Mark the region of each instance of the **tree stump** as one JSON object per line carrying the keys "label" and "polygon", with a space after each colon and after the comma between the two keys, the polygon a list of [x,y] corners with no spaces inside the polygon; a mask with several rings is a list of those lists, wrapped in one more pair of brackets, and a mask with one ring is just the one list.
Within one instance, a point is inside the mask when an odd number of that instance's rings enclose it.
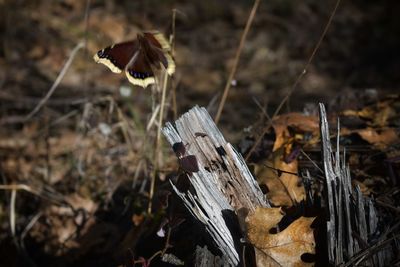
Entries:
{"label": "tree stump", "polygon": [[196,106],[183,115],[175,122],[175,126],[168,122],[163,129],[163,133],[171,145],[182,142],[185,147],[185,156],[194,155],[197,160],[199,170],[190,174],[188,179],[193,187],[193,191],[181,192],[172,184],[175,191],[183,201],[185,205],[195,218],[204,224],[206,229],[222,252],[223,265],[238,265],[240,261],[237,245],[238,241],[229,226],[230,222],[229,213],[237,213],[242,209],[246,209],[251,213],[257,206],[270,207],[257,182],[249,170],[243,158],[224,138],[205,108]]}

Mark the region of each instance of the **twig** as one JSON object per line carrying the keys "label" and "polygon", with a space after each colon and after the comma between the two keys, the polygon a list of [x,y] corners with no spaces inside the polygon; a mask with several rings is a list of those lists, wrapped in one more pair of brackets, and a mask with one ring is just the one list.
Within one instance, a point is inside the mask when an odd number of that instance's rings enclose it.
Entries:
{"label": "twig", "polygon": [[138,260],[133,262],[134,264],[137,263],[144,263],[147,265],[145,266],[150,266],[152,260],[159,255],[163,256],[165,253],[171,246],[169,243],[171,234],[171,229],[169,226],[164,248],[163,249],[156,252],[147,260],[146,260],[142,258]]}
{"label": "twig", "polygon": [[400,235],[398,234],[380,242],[379,242],[372,246],[367,249],[363,250],[363,251],[356,255],[347,262],[339,266],[343,267],[351,266],[355,263],[357,265],[363,261],[364,261],[365,257],[370,256],[376,253],[382,248],[384,247],[393,240],[399,238],[400,238]]}
{"label": "twig", "polygon": [[54,92],[55,90],[58,86],[65,75],[77,53],[83,46],[84,48],[84,42],[79,42],[72,51],[68,59],[52,86],[46,95],[32,111],[26,116],[25,120],[28,120],[34,116],[43,106],[48,100]]}
{"label": "twig", "polygon": [[153,110],[153,112],[146,127],[146,131],[149,131],[153,125],[159,112],[160,106],[161,105],[156,105],[156,106]]}
{"label": "twig", "polygon": [[301,148],[300,151],[314,166],[316,168],[322,173],[324,173],[322,169],[319,167],[315,161],[311,159],[309,155]]}
{"label": "twig", "polygon": [[91,4],[91,0],[86,0],[85,10],[84,17],[85,28],[84,33],[84,54],[83,58],[85,59],[84,61],[85,67],[84,65],[84,70],[82,73],[82,84],[84,89],[85,96],[87,96],[87,94],[88,90],[86,90],[88,81],[88,71],[87,73],[88,67],[88,60],[86,59],[89,59],[88,54],[88,46],[89,26],[90,12]]}
{"label": "twig", "polygon": [[245,28],[241,37],[240,43],[235,56],[233,66],[232,68],[226,84],[224,90],[218,109],[217,113],[214,120],[216,124],[218,124],[226,99],[228,95],[231,84],[234,76],[236,72],[237,67],[243,47],[248,33],[251,25],[255,16],[256,12],[260,2],[260,0],[255,0],[250,14],[247,21]]}
{"label": "twig", "polygon": [[38,212],[30,221],[23,231],[20,238],[21,240],[22,245],[23,243],[23,241],[26,236],[28,233],[39,219],[43,214],[41,213],[43,212]]}
{"label": "twig", "polygon": [[377,203],[382,206],[390,209],[395,212],[400,214],[400,208],[398,208],[394,206],[384,202],[382,200],[378,199],[377,198],[376,203]]}
{"label": "twig", "polygon": [[14,191],[23,190],[35,195],[39,197],[57,204],[57,205],[61,205],[66,203],[63,198],[53,193],[46,190],[41,190],[33,188],[31,186],[23,184],[8,184],[6,185],[2,184],[4,185],[0,185],[0,190],[9,190]]}
{"label": "twig", "polygon": [[[273,115],[272,118],[273,119],[278,115],[283,106],[297,87],[303,77],[307,72],[308,69],[318,50],[332,22],[338,8],[341,0],[337,0],[335,6],[321,35],[308,60],[303,70],[298,76],[295,82],[292,87],[288,93],[283,99],[278,106]],[[253,145],[252,147],[246,156],[245,159],[247,161],[261,141],[263,137],[268,131],[272,125],[268,124],[264,129],[264,130]]]}
{"label": "twig", "polygon": [[276,171],[278,173],[276,173],[278,177],[271,177],[277,180],[281,185],[284,189],[284,190],[289,198],[290,198],[292,205],[295,205],[296,203],[295,199],[293,199],[288,188],[285,184],[280,178],[281,175],[280,172],[283,173],[295,176],[301,178],[302,178],[298,173],[290,172],[279,169],[269,166],[265,164],[262,164],[266,167]]}
{"label": "twig", "polygon": [[161,254],[164,255],[168,249],[169,248],[171,247],[170,243],[171,231],[172,230],[171,227],[168,227],[168,231],[166,240],[165,244],[164,249],[163,249]]}
{"label": "twig", "polygon": [[15,214],[15,208],[16,196],[17,190],[15,189],[13,189],[11,193],[10,208],[10,225],[12,237],[15,238],[15,221],[16,223]]}
{"label": "twig", "polygon": [[[177,9],[174,8],[173,10],[172,17],[172,30],[171,49],[171,54],[174,59],[175,50],[176,32],[176,17]],[[173,85],[172,88],[172,103],[173,117],[175,121],[177,118],[177,110],[176,91],[176,86]]]}
{"label": "twig", "polygon": [[4,185],[0,185],[0,190],[24,190],[31,193],[38,195],[39,195],[39,191],[38,193],[37,191],[32,189],[30,186],[23,184],[12,184],[6,185],[2,184]]}
{"label": "twig", "polygon": [[151,183],[149,196],[148,213],[149,215],[151,212],[152,207],[152,203],[154,192],[155,183],[158,167],[158,156],[161,144],[161,130],[164,112],[165,103],[166,91],[168,79],[168,75],[166,71],[164,71],[163,83],[162,88],[162,93],[161,100],[159,117],[158,126],[154,156],[154,169],[153,174],[151,178]]}
{"label": "twig", "polygon": [[275,112],[273,117],[277,116],[283,106],[297,87],[297,86],[303,77],[307,72],[308,69],[318,50],[330,26],[335,15],[341,0],[337,0],[337,1],[334,8],[322,33],[316,45],[313,50],[311,55],[308,60],[303,70],[299,75],[296,80],[288,94],[286,95],[279,105],[276,111]]}
{"label": "twig", "polygon": [[259,101],[254,97],[252,99],[259,108],[265,117],[266,117],[270,124],[272,124],[272,119],[266,111],[266,108],[262,107]]}
{"label": "twig", "polygon": [[286,171],[281,169],[270,166],[269,166],[266,164],[261,164],[265,167],[273,170],[277,172],[278,176],[281,175],[278,173],[284,173],[296,176],[300,178],[305,178],[298,173]]}
{"label": "twig", "polygon": [[88,36],[89,20],[91,1],[92,0],[86,0],[85,13],[84,15],[85,31],[84,45],[85,51],[86,57],[87,55],[87,44]]}

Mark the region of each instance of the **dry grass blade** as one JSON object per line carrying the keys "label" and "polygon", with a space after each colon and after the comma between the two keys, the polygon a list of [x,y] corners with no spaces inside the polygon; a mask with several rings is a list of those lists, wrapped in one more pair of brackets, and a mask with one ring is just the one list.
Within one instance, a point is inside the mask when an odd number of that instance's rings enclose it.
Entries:
{"label": "dry grass blade", "polygon": [[45,104],[54,92],[60,83],[73,61],[77,53],[80,49],[84,47],[84,42],[79,42],[72,51],[68,59],[52,86],[46,95],[39,103],[25,118],[25,120],[28,120],[34,116]]}
{"label": "dry grass blade", "polygon": [[11,193],[10,206],[10,223],[11,233],[14,238],[15,236],[15,221],[16,223],[15,208],[16,196],[17,190],[15,189],[13,189]]}
{"label": "dry grass blade", "polygon": [[356,255],[350,260],[346,263],[339,266],[343,267],[354,266],[358,266],[369,257],[373,255],[378,252],[386,246],[390,244],[392,241],[400,238],[400,235],[398,234],[379,242],[372,246],[367,249],[363,250],[363,251]]}
{"label": "dry grass blade", "polygon": [[155,123],[155,121],[160,109],[160,105],[156,105],[155,109],[154,109],[152,114],[146,127],[146,131],[149,131],[151,128]]}
{"label": "dry grass blade", "polygon": [[27,185],[23,184],[11,184],[9,185],[0,185],[0,190],[24,190],[31,193],[36,195],[40,195],[39,191],[34,189]]}
{"label": "dry grass blade", "polygon": [[[290,91],[288,93],[280,103],[273,115],[272,118],[273,119],[278,115],[281,110],[283,106],[287,101],[293,92],[294,92],[301,80],[307,72],[308,69],[316,54],[320,47],[323,40],[326,35],[335,15],[340,4],[341,0],[337,0],[332,12],[324,29],[306,64],[302,72],[298,76]],[[272,125],[269,123],[264,129],[244,159],[247,161],[261,141],[263,137],[269,130]]]}
{"label": "dry grass blade", "polygon": [[157,134],[156,140],[156,144],[154,154],[154,170],[151,178],[151,182],[149,196],[149,202],[147,211],[150,215],[151,212],[152,206],[152,201],[154,193],[155,181],[158,169],[158,161],[159,157],[158,156],[160,151],[161,143],[161,129],[163,122],[164,111],[166,95],[166,90],[168,82],[168,75],[166,71],[163,74],[162,94],[161,99],[159,115]]}
{"label": "dry grass blade", "polygon": [[[175,46],[176,30],[176,17],[177,9],[174,8],[172,14],[172,27],[171,44],[171,54],[174,59],[175,50]],[[177,110],[176,91],[176,86],[172,86],[172,108],[174,116],[174,120],[178,119],[177,118]]]}
{"label": "dry grass blade", "polygon": [[224,90],[218,109],[217,113],[214,120],[216,124],[218,124],[224,105],[226,101],[233,78],[235,74],[243,47],[248,33],[251,25],[255,16],[256,12],[260,2],[260,0],[255,0],[254,4],[248,19],[244,30],[241,38],[239,46],[236,53],[232,69],[229,76],[226,84]]}

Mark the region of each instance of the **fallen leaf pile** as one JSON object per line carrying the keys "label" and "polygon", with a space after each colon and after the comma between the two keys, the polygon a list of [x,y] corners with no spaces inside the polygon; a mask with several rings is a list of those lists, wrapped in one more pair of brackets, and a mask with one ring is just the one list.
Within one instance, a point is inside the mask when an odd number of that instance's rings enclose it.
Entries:
{"label": "fallen leaf pile", "polygon": [[357,119],[367,127],[360,127],[356,129],[351,129],[351,125],[346,125],[349,129],[344,128],[342,132],[346,135],[347,134],[356,133],[363,139],[378,149],[382,150],[394,144],[399,143],[398,116],[400,109],[400,101],[399,96],[390,96],[385,99],[365,107],[359,110],[344,110],[341,114],[344,119]]}

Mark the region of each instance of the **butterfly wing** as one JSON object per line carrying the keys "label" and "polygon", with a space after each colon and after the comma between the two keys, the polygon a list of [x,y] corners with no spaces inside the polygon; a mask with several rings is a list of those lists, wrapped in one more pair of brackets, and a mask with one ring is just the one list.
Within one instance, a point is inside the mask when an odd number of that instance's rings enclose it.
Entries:
{"label": "butterfly wing", "polygon": [[97,63],[101,63],[107,66],[112,72],[117,73],[121,73],[125,68],[136,52],[139,48],[139,44],[137,40],[133,40],[135,41],[130,41],[117,44],[111,46],[103,49],[99,51],[94,55],[94,59]]}
{"label": "butterfly wing", "polygon": [[146,57],[145,50],[141,49],[137,51],[137,53],[134,59],[129,64],[126,68],[125,72],[128,79],[132,84],[136,85],[141,86],[145,88],[149,85],[155,83],[155,80],[154,73],[151,66],[149,61]]}
{"label": "butterfly wing", "polygon": [[149,59],[152,61],[159,61],[163,64],[166,69],[168,74],[171,75],[175,72],[175,64],[170,54],[171,50],[169,43],[164,36],[164,35],[157,31],[152,31],[154,32],[144,32],[143,34],[145,38],[149,43],[152,48],[152,53],[149,53]]}
{"label": "butterfly wing", "polygon": [[144,32],[143,34],[148,41],[153,45],[159,48],[160,49],[167,51],[171,51],[171,48],[169,43],[164,36],[164,35],[157,31],[151,31],[147,32]]}
{"label": "butterfly wing", "polygon": [[171,51],[169,44],[162,34],[158,32],[145,32],[143,36],[139,35],[137,40],[120,43],[101,50],[94,55],[94,59],[97,63],[101,63],[105,65],[113,72],[120,73],[125,69],[126,75],[131,83],[137,85],[144,87],[144,88],[155,82],[154,72],[153,72],[152,67],[160,68],[160,63],[164,66],[170,76],[175,72],[175,64],[169,52]]}

